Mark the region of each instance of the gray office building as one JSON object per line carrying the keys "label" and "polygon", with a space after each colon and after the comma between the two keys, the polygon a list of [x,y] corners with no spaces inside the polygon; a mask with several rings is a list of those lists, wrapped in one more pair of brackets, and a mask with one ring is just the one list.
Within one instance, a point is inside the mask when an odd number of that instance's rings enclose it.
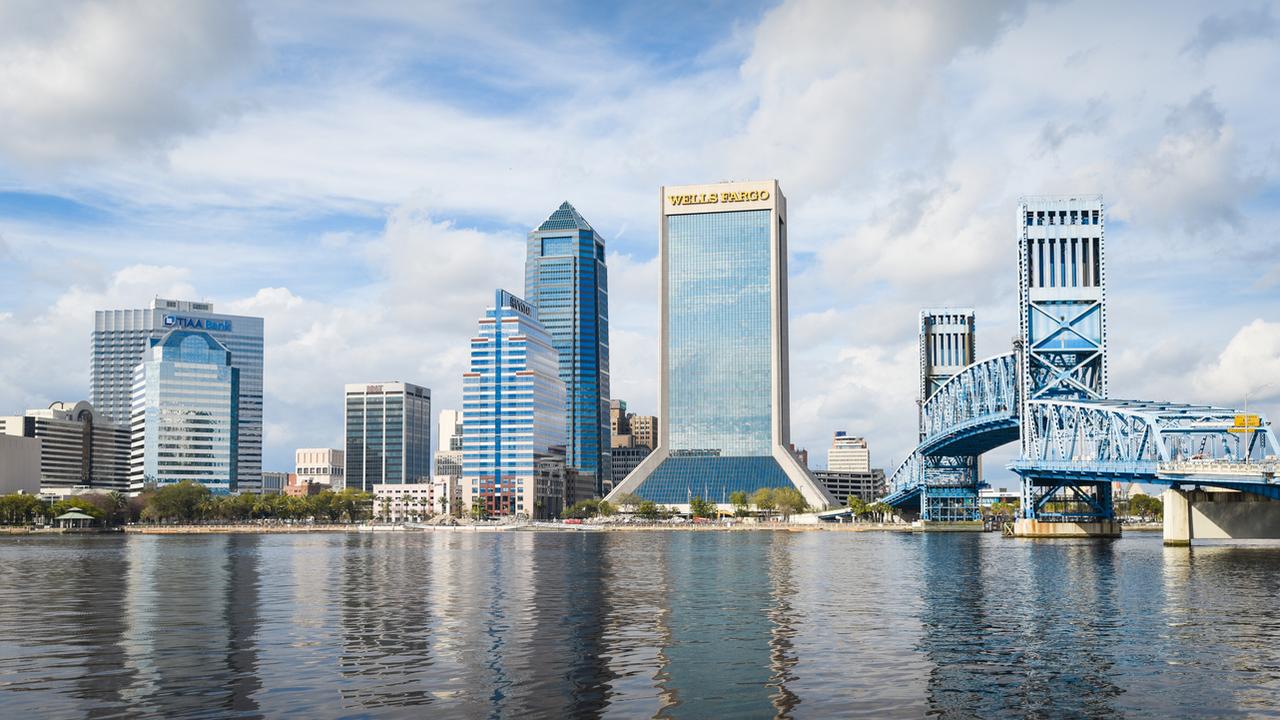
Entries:
{"label": "gray office building", "polygon": [[431,482],[431,393],[428,388],[404,382],[345,385],[345,429],[346,487],[371,492],[376,484],[413,484]]}
{"label": "gray office building", "polygon": [[259,492],[261,487],[263,432],[263,318],[214,313],[211,303],[156,298],[148,308],[96,311],[92,341],[91,374],[91,403],[104,420],[125,427],[130,425],[134,372],[151,344],[172,330],[194,330],[207,332],[231,352],[231,366],[239,370],[238,427],[236,467],[237,486],[240,492]]}
{"label": "gray office building", "polygon": [[67,488],[91,488],[102,492],[128,490],[130,435],[128,427],[106,423],[88,402],[71,403],[55,402],[45,409],[33,409],[20,416],[0,417],[0,434],[40,439],[39,465],[40,489],[44,491]]}

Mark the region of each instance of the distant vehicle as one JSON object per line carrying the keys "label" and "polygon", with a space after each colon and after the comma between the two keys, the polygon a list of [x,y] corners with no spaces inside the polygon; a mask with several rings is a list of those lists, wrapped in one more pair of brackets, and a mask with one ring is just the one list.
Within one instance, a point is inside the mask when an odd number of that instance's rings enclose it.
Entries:
{"label": "distant vehicle", "polygon": [[563,524],[574,525],[582,525],[584,520],[576,518],[569,518],[562,521]]}

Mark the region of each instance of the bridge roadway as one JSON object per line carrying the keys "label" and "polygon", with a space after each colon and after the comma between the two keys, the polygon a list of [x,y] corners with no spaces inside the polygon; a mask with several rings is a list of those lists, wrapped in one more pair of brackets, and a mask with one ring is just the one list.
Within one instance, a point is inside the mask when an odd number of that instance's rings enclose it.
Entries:
{"label": "bridge roadway", "polygon": [[[1021,457],[1008,466],[1024,479],[1023,515],[1048,520],[1112,519],[1110,482],[1121,481],[1189,488],[1210,487],[1242,491],[1280,500],[1280,444],[1265,417],[1254,432],[1242,433],[1234,426],[1238,410],[1211,406],[1128,400],[1037,399],[1026,402],[1025,419],[1028,426]],[[925,510],[925,496],[977,499],[977,456],[1020,438],[1023,434],[1016,355],[1010,352],[975,363],[943,384],[922,407],[922,442],[891,476],[884,502],[897,508]],[[1050,512],[1046,506],[1063,489],[1078,508],[1068,513]]]}

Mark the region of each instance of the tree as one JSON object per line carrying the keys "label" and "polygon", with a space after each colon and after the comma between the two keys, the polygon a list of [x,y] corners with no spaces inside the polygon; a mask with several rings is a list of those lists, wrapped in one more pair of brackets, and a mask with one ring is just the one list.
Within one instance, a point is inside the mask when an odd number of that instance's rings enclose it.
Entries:
{"label": "tree", "polygon": [[26,494],[11,494],[0,497],[0,523],[7,525],[23,525],[33,523],[37,518],[47,516],[49,505],[34,495]]}
{"label": "tree", "polygon": [[990,509],[993,515],[997,516],[1010,517],[1016,515],[1017,505],[1012,503],[996,502],[990,505]]}
{"label": "tree", "polygon": [[875,502],[867,508],[869,512],[876,516],[879,522],[885,522],[888,516],[892,514],[893,510],[892,506],[882,502]]}
{"label": "tree", "polygon": [[850,509],[851,515],[855,521],[861,516],[867,513],[867,504],[861,497],[854,495],[847,496],[847,505]]}
{"label": "tree", "polygon": [[749,500],[746,491],[736,491],[730,494],[730,502],[735,508],[734,513],[736,517],[747,517],[749,510]]}
{"label": "tree", "polygon": [[583,519],[593,517],[599,513],[599,501],[592,499],[579,500],[561,513],[564,518]]}
{"label": "tree", "polygon": [[1141,493],[1131,495],[1129,502],[1129,511],[1130,515],[1137,515],[1145,520],[1155,517],[1163,515],[1163,503],[1161,499],[1152,497]]}
{"label": "tree", "polygon": [[793,487],[774,488],[774,502],[781,513],[784,521],[789,520],[791,515],[801,513],[808,509],[808,504],[799,490]]}
{"label": "tree", "polygon": [[186,481],[167,485],[155,491],[143,511],[143,518],[148,520],[187,523],[200,519],[202,504],[211,497],[210,490],[202,484]]}
{"label": "tree", "polygon": [[622,493],[615,500],[615,504],[625,512],[636,512],[638,508],[645,500],[634,493]]}
{"label": "tree", "polygon": [[53,518],[70,511],[79,511],[91,515],[97,520],[102,520],[106,515],[105,511],[83,496],[71,496],[53,503],[48,512]]}
{"label": "tree", "polygon": [[661,511],[658,506],[654,502],[647,500],[642,500],[637,507],[636,514],[643,519],[651,521],[657,520],[661,515]]}
{"label": "tree", "polygon": [[751,495],[751,504],[755,506],[757,510],[767,515],[771,514],[777,507],[774,491],[770,488],[760,488]]}
{"label": "tree", "polygon": [[485,518],[487,514],[485,504],[480,495],[473,496],[471,507],[471,514],[474,520],[481,520]]}
{"label": "tree", "polygon": [[607,517],[614,515],[617,511],[613,504],[601,499],[598,503],[597,509],[600,516]]}
{"label": "tree", "polygon": [[690,501],[690,508],[692,515],[696,518],[711,518],[715,516],[717,509],[716,504],[699,496],[694,496]]}

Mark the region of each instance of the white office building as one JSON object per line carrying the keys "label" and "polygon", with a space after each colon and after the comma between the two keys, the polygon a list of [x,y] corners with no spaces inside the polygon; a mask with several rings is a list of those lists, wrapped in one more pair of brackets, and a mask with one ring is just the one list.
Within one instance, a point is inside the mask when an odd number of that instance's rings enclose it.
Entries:
{"label": "white office building", "polygon": [[423,521],[438,513],[434,509],[433,482],[423,482],[390,484],[386,483],[374,484],[372,488],[374,517],[383,522],[398,523]]}
{"label": "white office building", "polygon": [[463,461],[463,413],[458,410],[446,409],[440,411],[438,428],[439,448],[434,457],[434,475],[439,476],[461,476]]}
{"label": "white office building", "polygon": [[91,403],[104,420],[126,428],[131,421],[134,371],[152,342],[174,329],[205,331],[231,352],[231,366],[239,371],[238,427],[236,443],[236,472],[239,491],[258,492],[261,482],[263,431],[263,318],[214,313],[211,303],[156,298],[148,308],[96,311],[92,341],[91,372]]}
{"label": "white office building", "polygon": [[334,490],[345,489],[345,454],[343,450],[328,448],[300,448],[295,451],[295,474],[297,484],[320,484],[329,486]]}
{"label": "white office building", "polygon": [[849,436],[843,431],[837,431],[833,439],[832,445],[828,452],[827,465],[828,470],[834,472],[865,473],[870,472],[870,457],[868,444],[865,438]]}

